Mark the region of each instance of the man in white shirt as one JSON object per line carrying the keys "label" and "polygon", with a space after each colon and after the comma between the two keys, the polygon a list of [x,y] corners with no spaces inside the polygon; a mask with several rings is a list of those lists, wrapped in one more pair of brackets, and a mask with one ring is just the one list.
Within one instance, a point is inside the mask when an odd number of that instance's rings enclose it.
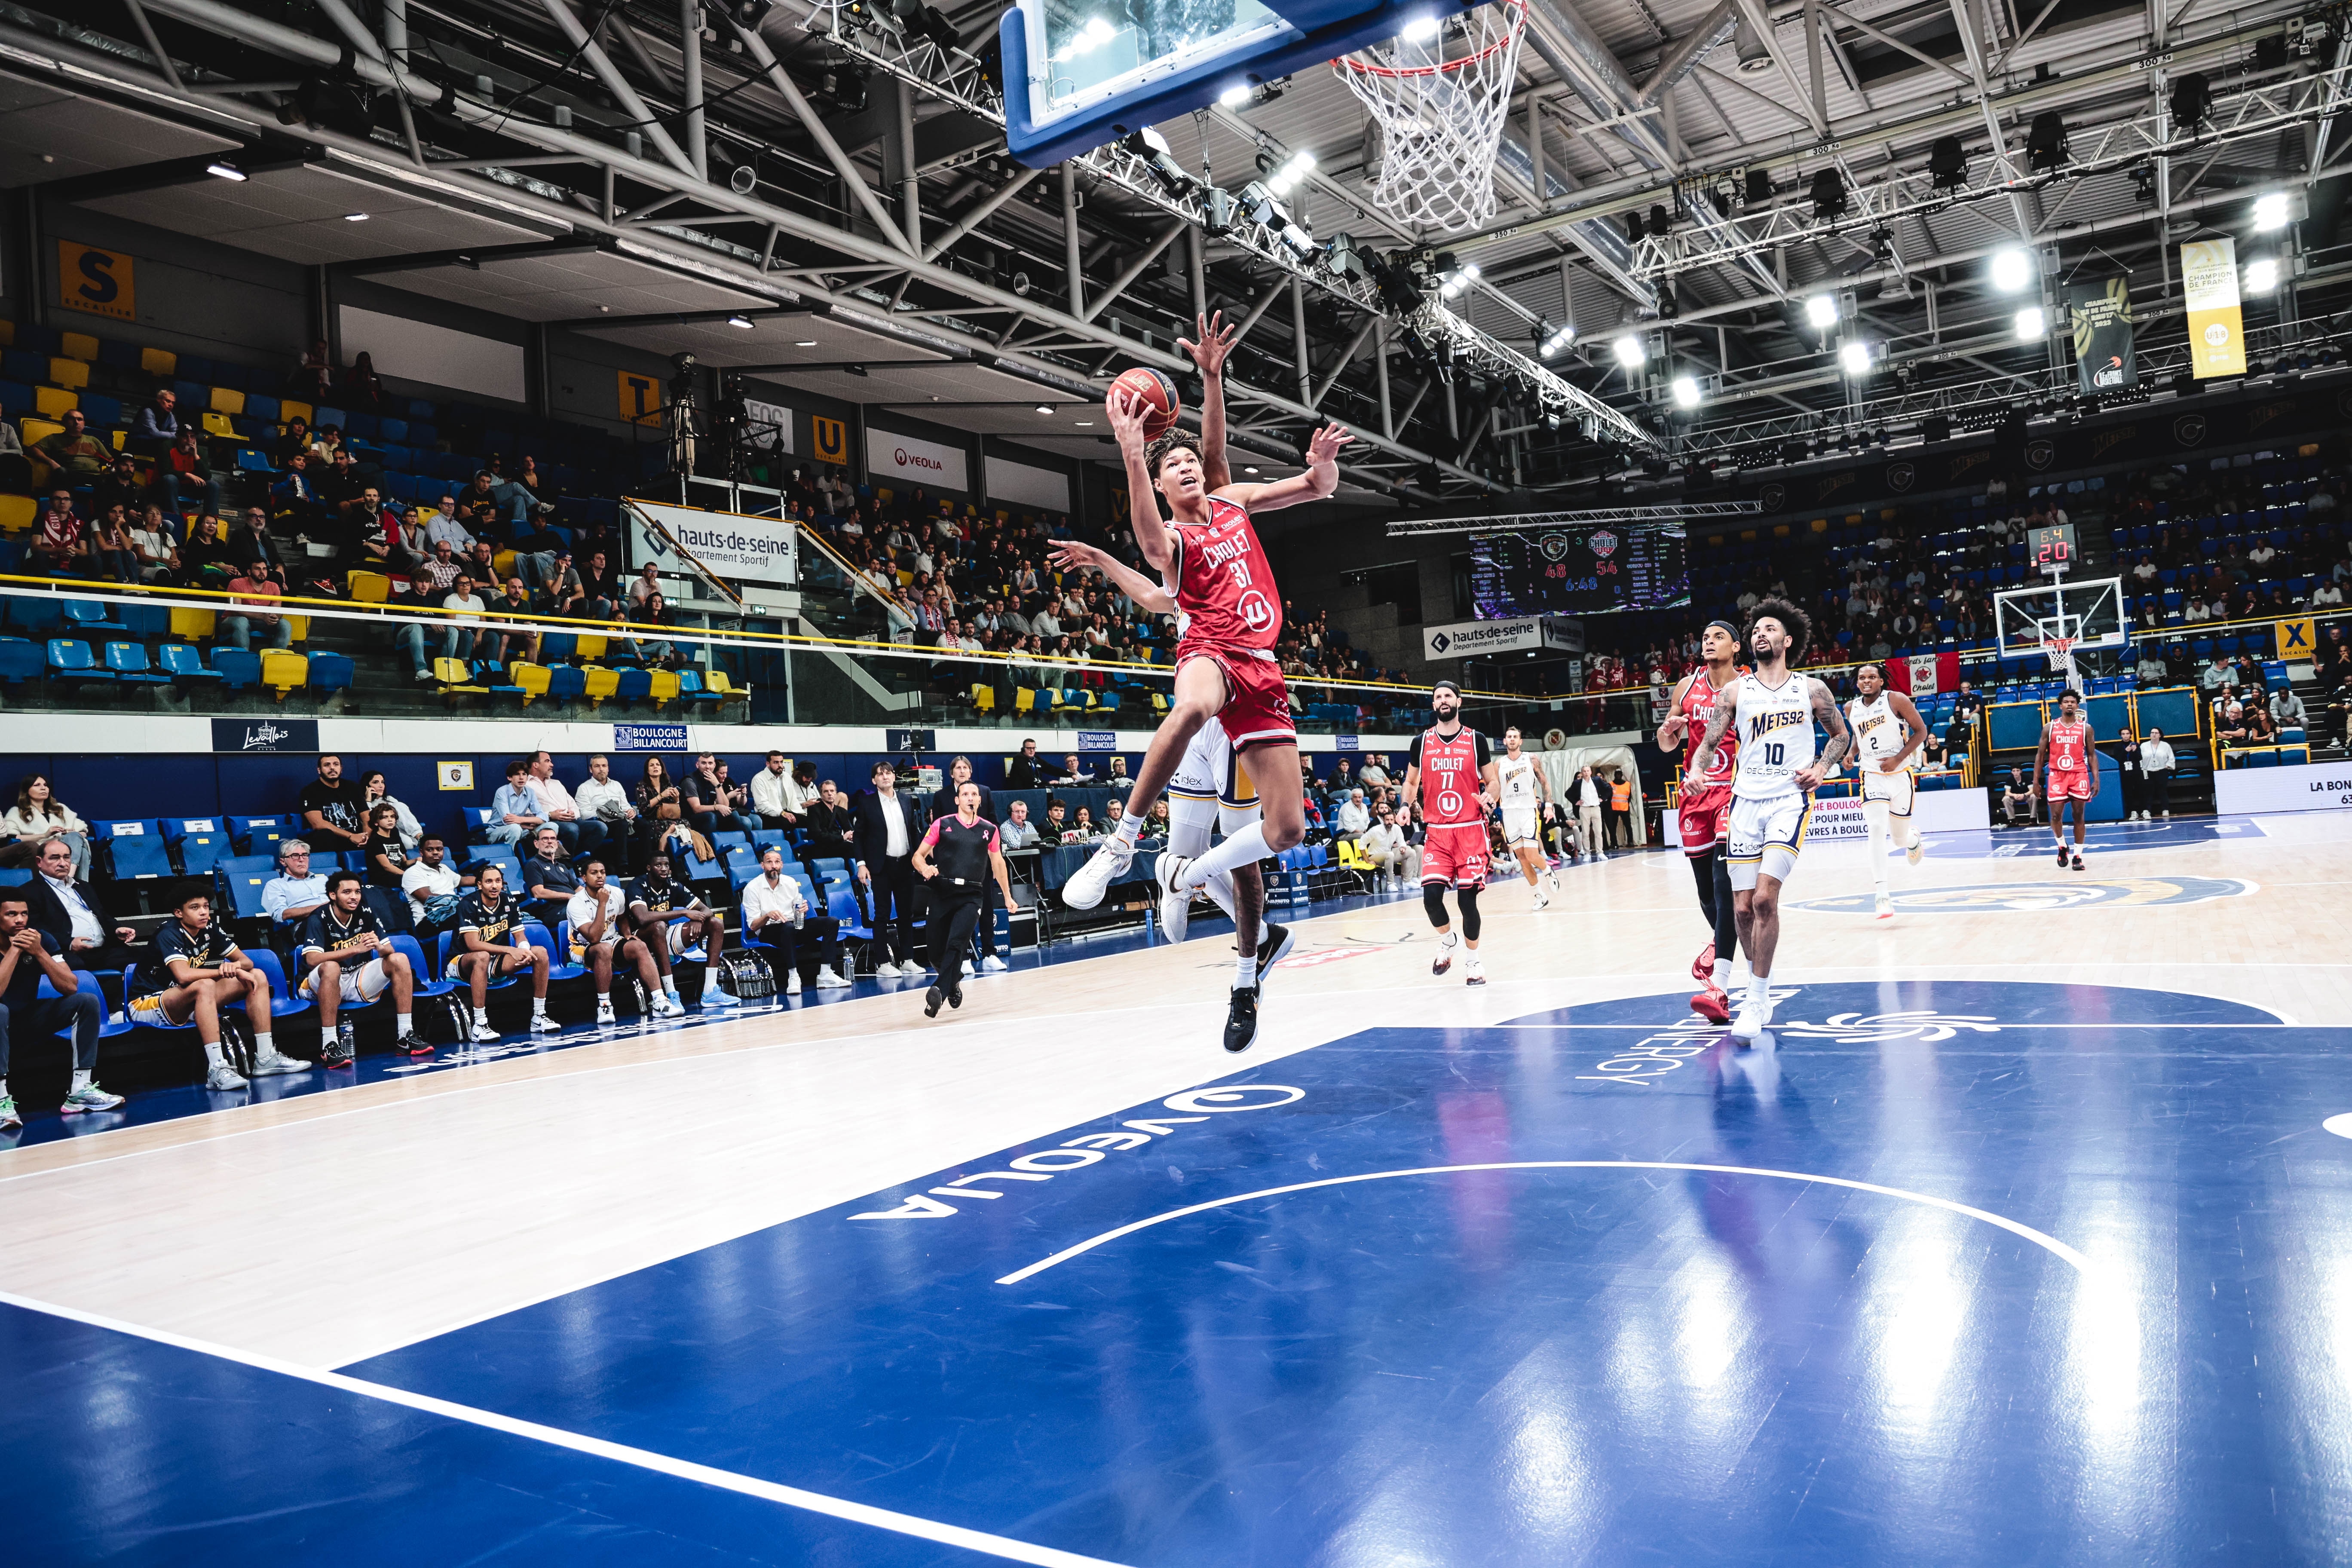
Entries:
{"label": "man in white shirt", "polygon": [[2320,583],[2313,591],[2310,596],[2310,603],[2313,607],[2340,607],[2345,602],[2345,596],[2341,588],[2331,579]]}
{"label": "man in white shirt", "polygon": [[572,797],[582,820],[600,823],[606,832],[606,848],[614,857],[625,862],[628,858],[632,823],[639,816],[625,787],[610,777],[610,759],[601,753],[589,758],[589,777]]}
{"label": "man in white shirt", "polygon": [[1582,853],[1589,858],[1606,858],[1602,842],[1602,808],[1606,794],[1594,777],[1591,765],[1580,769],[1570,793],[1578,813],[1577,825]]}
{"label": "man in white shirt", "polygon": [[412,921],[420,939],[428,940],[445,930],[454,930],[457,897],[463,880],[457,869],[446,863],[446,846],[441,835],[428,832],[419,840],[419,858],[403,873],[402,889],[410,902]]}
{"label": "man in white shirt", "polygon": [[1370,827],[1357,839],[1358,853],[1389,877],[1409,883],[1418,883],[1420,873],[1420,851],[1411,844],[1409,834],[1395,819],[1393,810],[1384,805]]}
{"label": "man in white shirt", "polygon": [[1011,803],[1008,820],[1000,826],[1000,840],[1002,848],[1006,851],[1034,848],[1038,845],[1039,836],[1036,827],[1029,819],[1027,801],[1016,799]]}
{"label": "man in white shirt", "polygon": [[814,777],[813,768],[788,769],[787,760],[780,751],[769,752],[765,768],[751,778],[750,795],[751,809],[764,828],[788,830],[796,827],[815,793],[808,781]]}
{"label": "man in white shirt", "polygon": [[2281,687],[2271,694],[2269,703],[2271,716],[2275,725],[2282,730],[2291,727],[2301,728],[2306,726],[2306,710],[2301,700],[2290,687]]}
{"label": "man in white shirt", "polygon": [[566,902],[566,915],[571,962],[589,965],[598,996],[596,1024],[603,1027],[617,1023],[612,995],[617,961],[634,967],[646,994],[649,1017],[682,1016],[685,1008],[666,991],[661,972],[646,942],[625,930],[625,901],[622,889],[608,881],[607,868],[601,858],[589,859],[579,885]]}
{"label": "man in white shirt", "polygon": [[488,633],[481,618],[487,612],[487,605],[473,589],[470,579],[460,578],[442,602],[444,609],[454,613],[445,632],[443,656],[469,660],[497,634]]}
{"label": "man in white shirt", "polygon": [[273,922],[273,929],[298,925],[329,901],[325,876],[310,871],[310,845],[300,839],[287,839],[278,846],[278,875],[265,884],[262,893],[263,909]]}
{"label": "man in white shirt", "polygon": [[744,941],[765,944],[786,974],[786,994],[798,995],[804,990],[799,948],[803,938],[811,944],[817,966],[811,981],[819,989],[845,988],[851,984],[837,973],[832,962],[839,957],[838,920],[808,915],[809,904],[797,879],[784,873],[782,850],[771,846],[761,855],[761,876],[744,885],[740,913]]}
{"label": "man in white shirt", "polygon": [[1352,790],[1338,808],[1336,815],[1336,837],[1346,837],[1360,836],[1370,826],[1370,817],[1362,790]]}
{"label": "man in white shirt", "polygon": [[548,824],[554,826],[567,854],[603,848],[609,833],[606,824],[584,814],[567,787],[555,777],[551,753],[543,750],[532,753],[528,786],[543,809],[539,814]]}

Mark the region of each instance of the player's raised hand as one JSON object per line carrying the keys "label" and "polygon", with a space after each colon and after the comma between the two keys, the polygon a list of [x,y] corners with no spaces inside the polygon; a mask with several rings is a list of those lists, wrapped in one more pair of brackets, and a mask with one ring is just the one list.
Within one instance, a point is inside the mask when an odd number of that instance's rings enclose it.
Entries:
{"label": "player's raised hand", "polygon": [[1075,541],[1058,541],[1049,549],[1049,559],[1054,566],[1063,571],[1103,567],[1110,559],[1106,552],[1095,547]]}
{"label": "player's raised hand", "polygon": [[1311,438],[1307,457],[1308,466],[1313,467],[1335,462],[1340,447],[1352,442],[1355,437],[1343,426],[1334,424],[1320,427]]}
{"label": "player's raised hand", "polygon": [[1239,334],[1239,324],[1225,325],[1221,311],[1195,317],[1198,340],[1179,339],[1178,344],[1193,361],[1205,378],[1218,376]]}
{"label": "player's raised hand", "polygon": [[1140,453],[1147,445],[1144,433],[1145,406],[1141,399],[1127,388],[1115,385],[1106,398],[1106,412],[1116,437],[1123,449]]}

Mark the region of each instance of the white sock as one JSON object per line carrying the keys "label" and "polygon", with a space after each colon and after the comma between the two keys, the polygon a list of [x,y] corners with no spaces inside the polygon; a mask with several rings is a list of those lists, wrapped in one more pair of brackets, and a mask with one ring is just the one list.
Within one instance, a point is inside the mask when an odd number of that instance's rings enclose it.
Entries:
{"label": "white sock", "polygon": [[1122,816],[1113,833],[1113,837],[1129,846],[1137,842],[1144,824],[1144,819],[1129,811],[1123,811]]}
{"label": "white sock", "polygon": [[413,1033],[413,1014],[406,1012],[396,1012],[396,1036],[405,1037]]}
{"label": "white sock", "polygon": [[545,1016],[546,1001],[544,997],[534,997],[532,1006],[533,1015],[534,1018]]}
{"label": "white sock", "polygon": [[614,991],[609,991],[602,995],[600,999],[600,1006],[609,1009],[615,1006],[615,995],[617,989],[617,984]]}
{"label": "white sock", "polygon": [[720,988],[720,970],[714,965],[707,968],[705,984],[707,989]]}
{"label": "white sock", "polygon": [[[71,1075],[70,1092],[79,1093],[89,1087],[92,1076],[90,1071],[77,1069]],[[5,1097],[5,1080],[0,1080],[0,1097]]]}
{"label": "white sock", "polygon": [[1444,947],[1452,947],[1459,941],[1458,933],[1450,928],[1440,933],[1441,945]]}
{"label": "white sock", "polygon": [[204,1043],[204,1048],[209,1067],[216,1068],[226,1065],[226,1059],[222,1045],[217,1041]]}
{"label": "white sock", "polygon": [[1727,988],[1726,982],[1730,978],[1734,965],[1731,960],[1717,956],[1713,964],[1713,982],[1719,988]]}
{"label": "white sock", "polygon": [[674,998],[677,996],[677,987],[675,973],[663,976],[663,991],[668,995]]}
{"label": "white sock", "polygon": [[1882,800],[1870,799],[1864,802],[1863,809],[1865,819],[1875,890],[1880,897],[1889,893],[1886,847],[1888,836],[1888,804]]}
{"label": "white sock", "polygon": [[1748,981],[1746,992],[1748,1000],[1760,1005],[1769,1003],[1769,979],[1765,976],[1751,973]]}
{"label": "white sock", "polygon": [[257,1060],[268,1060],[277,1055],[273,1035],[268,1032],[261,1032],[257,1031],[255,1037],[256,1048],[256,1057]]}
{"label": "white sock", "polygon": [[1183,875],[1184,886],[1195,889],[1206,884],[1212,877],[1256,863],[1271,855],[1265,835],[1263,821],[1257,822],[1229,837],[1206,854],[1190,862]]}
{"label": "white sock", "polygon": [[1237,958],[1233,989],[1236,990],[1252,987],[1255,984],[1258,966],[1255,954]]}

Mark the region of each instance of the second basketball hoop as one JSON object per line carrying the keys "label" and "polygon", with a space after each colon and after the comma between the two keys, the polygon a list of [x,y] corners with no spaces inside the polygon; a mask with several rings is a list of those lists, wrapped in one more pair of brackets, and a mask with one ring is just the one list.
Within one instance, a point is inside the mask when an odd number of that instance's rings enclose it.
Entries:
{"label": "second basketball hoop", "polygon": [[1409,225],[1458,235],[1487,221],[1496,210],[1493,171],[1515,81],[1517,58],[1528,18],[1525,0],[1493,0],[1447,23],[1424,17],[1387,43],[1373,45],[1334,60],[1333,66],[1379,124],[1382,159],[1371,199],[1381,210]]}

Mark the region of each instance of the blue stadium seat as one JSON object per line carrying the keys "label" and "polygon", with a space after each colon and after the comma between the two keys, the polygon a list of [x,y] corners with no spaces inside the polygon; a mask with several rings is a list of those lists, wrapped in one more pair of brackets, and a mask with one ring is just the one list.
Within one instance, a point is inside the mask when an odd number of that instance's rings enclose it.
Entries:
{"label": "blue stadium seat", "polygon": [[308,654],[309,685],[313,691],[327,692],[350,689],[353,681],[353,662],[348,655],[327,651],[320,651]]}
{"label": "blue stadium seat", "polygon": [[177,842],[183,873],[192,877],[212,876],[226,859],[234,854],[229,834],[218,818],[166,819],[163,824],[167,838]]}
{"label": "blue stadium seat", "polygon": [[113,682],[116,679],[115,674],[97,662],[89,645],[77,639],[53,638],[47,643],[47,660],[53,679],[98,682]]}
{"label": "blue stadium seat", "polygon": [[42,676],[46,668],[45,652],[40,646],[26,641],[11,639],[0,642],[0,683],[14,685]]}
{"label": "blue stadium seat", "polygon": [[153,819],[116,819],[91,823],[93,837],[108,846],[113,878],[120,880],[170,877],[175,874],[161,824]]}
{"label": "blue stadium seat", "polygon": [[225,647],[215,647],[213,657],[213,668],[229,689],[235,690],[250,689],[258,685],[260,678],[260,656],[253,651]]}
{"label": "blue stadium seat", "polygon": [[230,856],[218,862],[217,872],[232,917],[243,919],[262,918],[266,913],[261,899],[262,889],[277,873],[274,855]]}
{"label": "blue stadium seat", "polygon": [[295,836],[294,826],[283,816],[236,816],[228,818],[228,829],[234,841],[242,847],[241,853],[251,856],[268,856],[275,858],[278,845],[285,839]]}
{"label": "blue stadium seat", "polygon": [[169,685],[172,677],[153,672],[149,664],[145,647],[142,643],[129,641],[114,641],[105,644],[104,654],[105,668],[124,684]]}
{"label": "blue stadium seat", "polygon": [[186,644],[166,644],[160,650],[160,658],[163,668],[174,681],[183,684],[207,684],[220,681],[224,677],[205,666],[201,649]]}
{"label": "blue stadium seat", "polygon": [[315,1008],[313,1004],[295,994],[278,953],[263,943],[256,943],[245,950],[257,967],[269,979],[271,989],[270,1015],[273,1020],[310,1013]]}

